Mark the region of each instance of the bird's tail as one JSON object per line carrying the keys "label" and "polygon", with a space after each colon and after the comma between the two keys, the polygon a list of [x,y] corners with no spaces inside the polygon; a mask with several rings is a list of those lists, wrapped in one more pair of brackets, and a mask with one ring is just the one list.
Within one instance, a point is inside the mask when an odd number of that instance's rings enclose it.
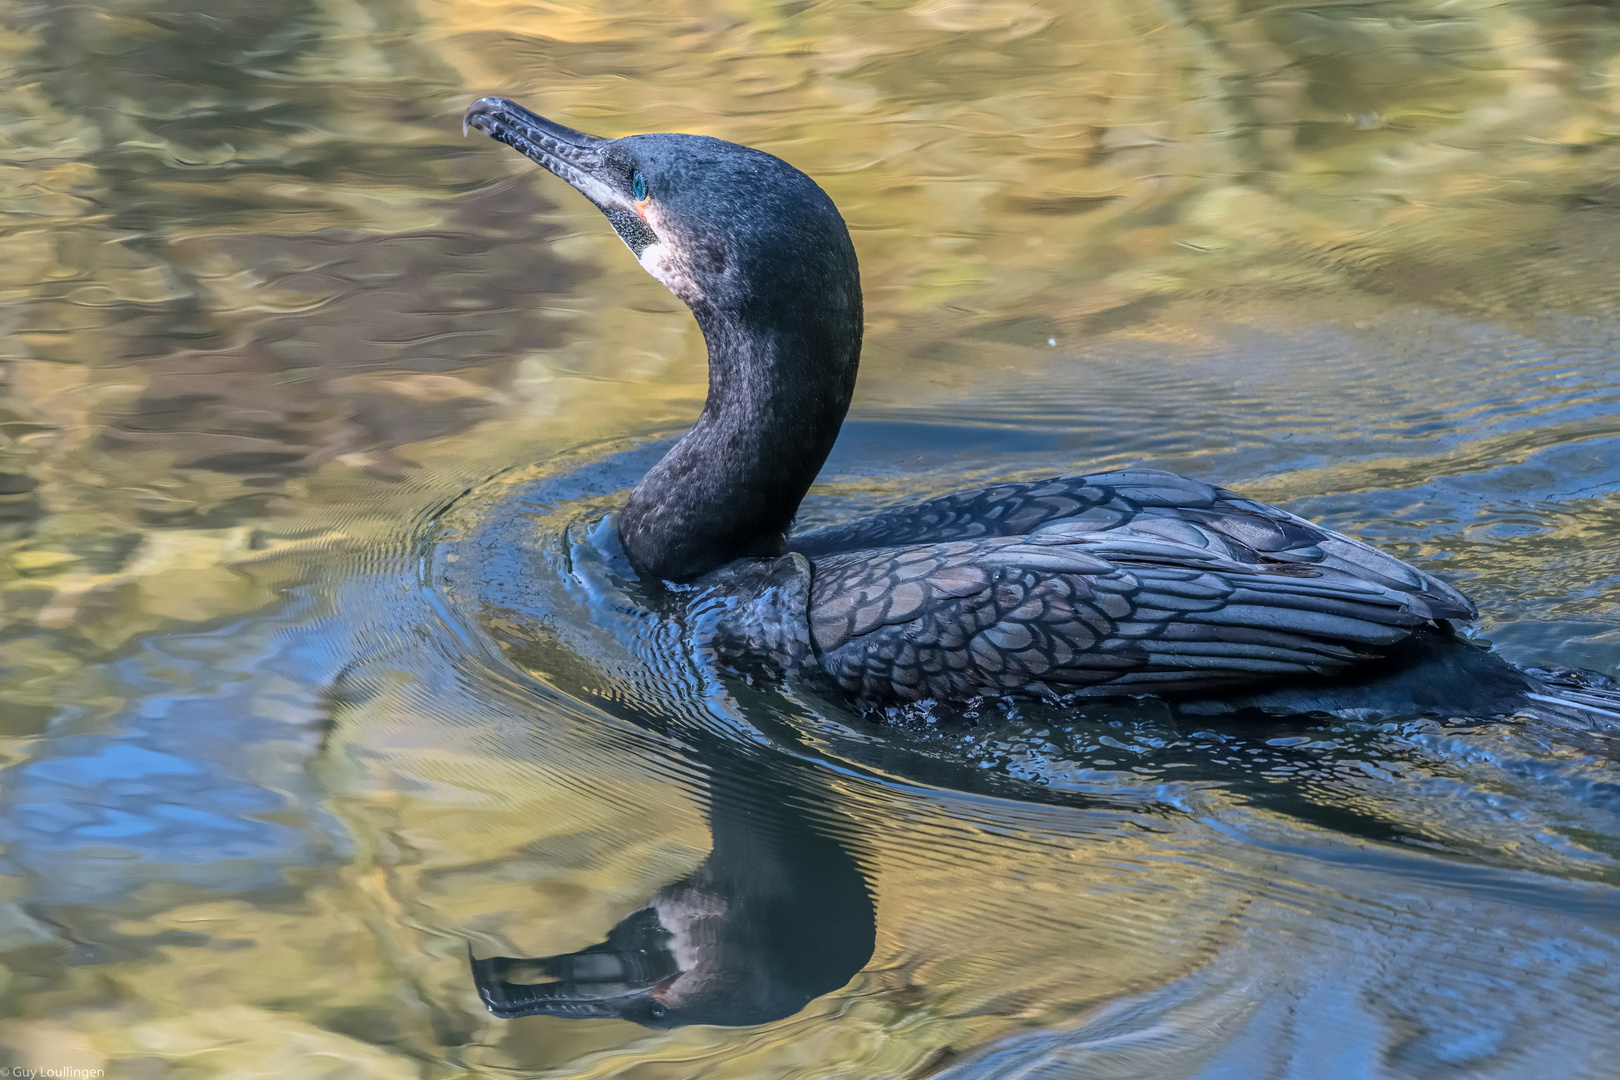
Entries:
{"label": "bird's tail", "polygon": [[1183,702],[1182,710],[1199,715],[1223,714],[1253,708],[1279,716],[1321,712],[1360,719],[1423,715],[1484,718],[1525,715],[1566,729],[1620,733],[1620,682],[1596,671],[1560,668],[1518,668],[1499,655],[1475,643],[1439,630],[1421,629],[1407,639],[1398,655],[1347,673],[1338,678],[1287,683],[1217,699]]}
{"label": "bird's tail", "polygon": [[1620,681],[1592,670],[1557,668],[1530,668],[1523,671],[1534,680],[1535,685],[1524,694],[1531,711],[1540,718],[1560,724],[1610,731],[1620,730]]}

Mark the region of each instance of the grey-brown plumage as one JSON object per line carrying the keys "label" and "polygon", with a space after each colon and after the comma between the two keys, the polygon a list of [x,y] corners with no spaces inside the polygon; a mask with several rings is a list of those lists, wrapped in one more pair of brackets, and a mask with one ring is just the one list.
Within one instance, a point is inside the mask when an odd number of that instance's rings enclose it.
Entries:
{"label": "grey-brown plumage", "polygon": [[[807,661],[861,701],[885,703],[1020,693],[1191,693],[1302,676],[1328,675],[1381,656],[1427,623],[1472,617],[1473,606],[1454,588],[1370,547],[1226,490],[1156,470],[1134,469],[968,491],[797,538],[790,544],[808,563],[780,559],[769,570],[770,596],[738,578],[727,579],[721,592],[746,595],[715,628],[737,654],[779,651],[791,663],[784,633],[766,641],[759,625],[784,626],[805,619],[811,647]],[[797,572],[808,579],[804,590],[783,587]]]}
{"label": "grey-brown plumage", "polygon": [[[644,577],[704,585],[692,607],[695,634],[726,662],[758,663],[824,678],[865,703],[888,703],[1007,694],[1201,694],[1314,680],[1445,650],[1421,628],[1475,615],[1473,605],[1450,586],[1368,546],[1215,486],[1142,468],[973,490],[792,538],[787,529],[836,436],[850,399],[863,334],[859,274],[847,230],[830,199],[804,174],[769,154],[713,139],[673,134],[601,139],[555,124],[503,99],[485,98],[470,106],[466,121],[557,173],[599,207],[645,267],[693,309],[710,351],[710,390],[702,416],[633,491],[616,528],[630,561]],[[1501,709],[1519,708],[1547,686],[1501,662]],[[1397,693],[1385,679],[1389,709],[1419,700],[1410,681]],[[1480,674],[1473,657],[1453,669]]]}

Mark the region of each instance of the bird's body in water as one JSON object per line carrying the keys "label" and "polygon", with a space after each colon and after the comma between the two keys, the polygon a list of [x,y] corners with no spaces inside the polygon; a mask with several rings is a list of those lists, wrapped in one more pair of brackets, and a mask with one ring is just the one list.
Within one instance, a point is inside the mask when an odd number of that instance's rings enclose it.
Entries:
{"label": "bird's body in water", "polygon": [[1162,695],[1200,706],[1471,715],[1542,711],[1575,721],[1620,722],[1620,698],[1605,688],[1522,671],[1450,634],[1452,625],[1477,614],[1467,597],[1440,580],[1365,544],[1216,486],[1147,468],[985,487],[798,536],[789,534],[794,515],[836,439],[854,387],[863,330],[860,278],[848,231],[832,202],[809,177],[769,153],[701,136],[658,134],[604,140],[561,126],[504,99],[483,98],[468,108],[466,123],[515,148],[575,187],[601,210],[644,267],[692,309],[710,350],[710,396],[697,423],[636,486],[616,524],[625,553],[642,578],[699,585],[695,622],[717,654],[739,664],[758,661],[830,683],[864,705],[888,705],[1009,695]]}

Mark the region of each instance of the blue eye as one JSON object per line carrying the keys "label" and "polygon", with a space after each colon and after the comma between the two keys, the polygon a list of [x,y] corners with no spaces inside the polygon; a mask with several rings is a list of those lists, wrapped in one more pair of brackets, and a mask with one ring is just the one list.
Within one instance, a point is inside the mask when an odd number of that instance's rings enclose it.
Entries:
{"label": "blue eye", "polygon": [[639,171],[632,172],[632,188],[635,199],[639,201],[645,199],[647,195],[645,179]]}

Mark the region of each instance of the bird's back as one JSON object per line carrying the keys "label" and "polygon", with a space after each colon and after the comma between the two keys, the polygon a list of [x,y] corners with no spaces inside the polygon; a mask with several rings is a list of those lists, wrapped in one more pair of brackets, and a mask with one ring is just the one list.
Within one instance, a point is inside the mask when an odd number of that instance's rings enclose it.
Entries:
{"label": "bird's back", "polygon": [[1335,672],[1377,658],[1427,623],[1474,617],[1474,606],[1452,587],[1384,553],[1283,511],[1200,482],[1157,470],[1130,469],[967,491],[799,536],[789,546],[811,562],[807,607],[810,640],[819,667],[846,691],[874,703],[1021,693],[1183,694]]}

